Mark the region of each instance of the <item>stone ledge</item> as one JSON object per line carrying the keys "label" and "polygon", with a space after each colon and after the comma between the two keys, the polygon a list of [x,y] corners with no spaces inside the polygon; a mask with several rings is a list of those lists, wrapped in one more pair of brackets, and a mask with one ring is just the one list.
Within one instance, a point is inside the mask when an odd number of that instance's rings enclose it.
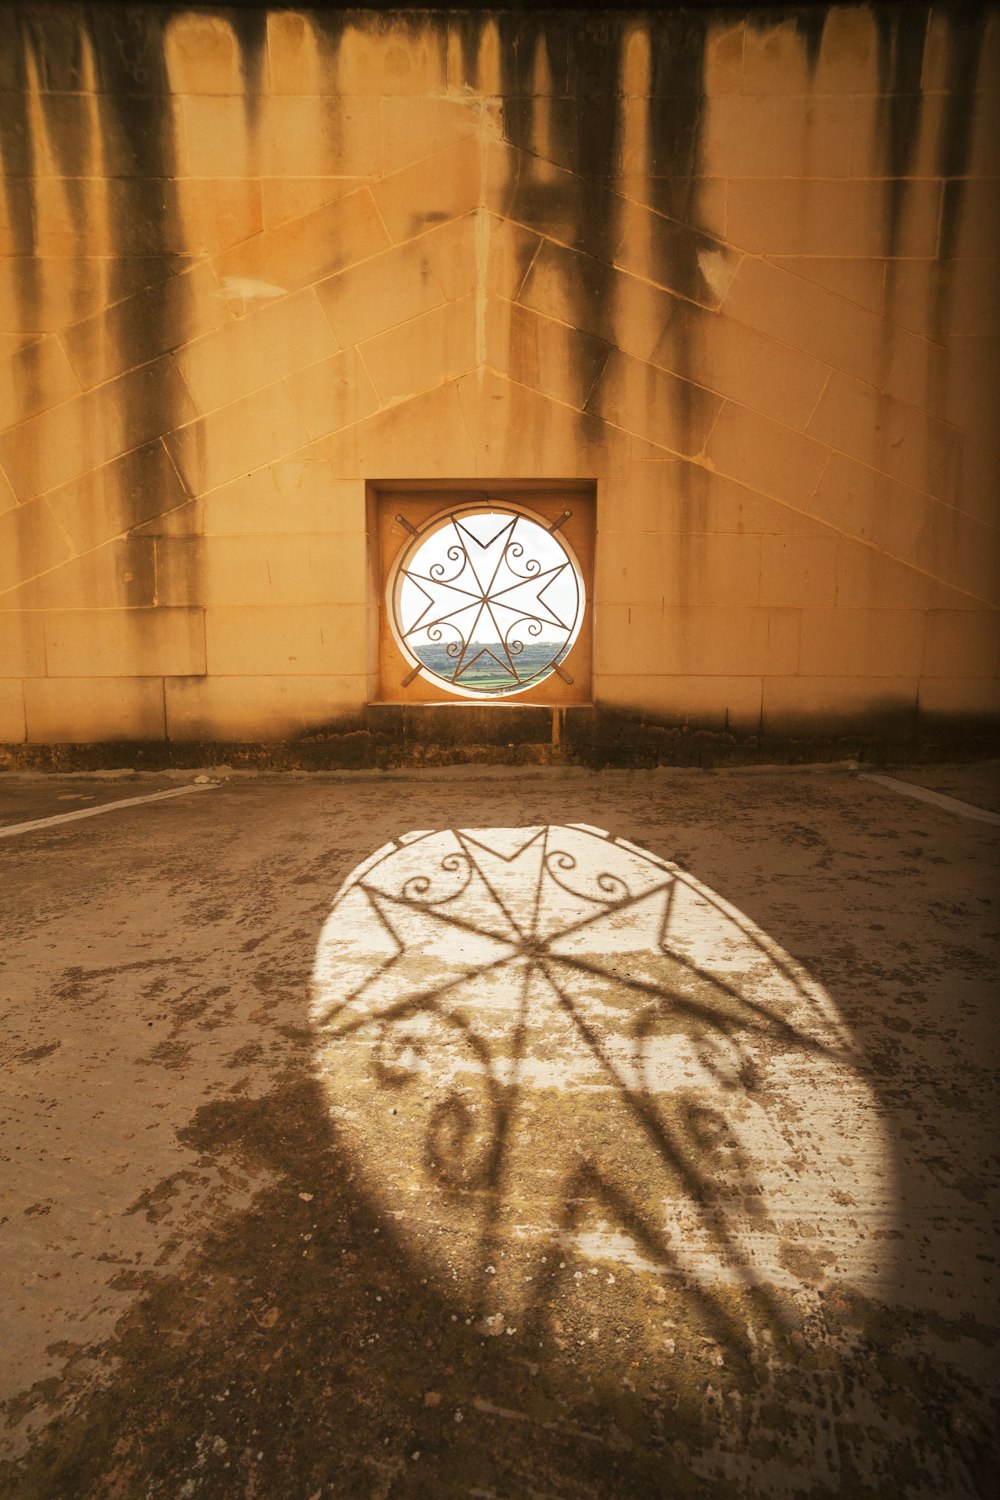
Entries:
{"label": "stone ledge", "polygon": [[576,766],[590,769],[788,765],[855,760],[868,766],[974,760],[995,756],[1000,726],[992,717],[927,716],[899,725],[863,721],[826,731],[820,726],[783,735],[693,728],[587,706],[555,710],[546,706],[448,705],[442,715],[436,705],[371,705],[353,719],[317,726],[297,737],[278,742],[214,741],[112,741],[88,744],[0,744],[0,770],[72,771],[130,767],[139,770],[227,767],[276,771],[413,769],[459,765]]}
{"label": "stone ledge", "polygon": [[363,714],[373,733],[393,736],[406,745],[485,745],[510,748],[522,745],[558,745],[565,734],[568,722],[579,722],[581,729],[587,715],[593,715],[593,704],[554,706],[540,704],[449,700],[436,703],[370,703]]}

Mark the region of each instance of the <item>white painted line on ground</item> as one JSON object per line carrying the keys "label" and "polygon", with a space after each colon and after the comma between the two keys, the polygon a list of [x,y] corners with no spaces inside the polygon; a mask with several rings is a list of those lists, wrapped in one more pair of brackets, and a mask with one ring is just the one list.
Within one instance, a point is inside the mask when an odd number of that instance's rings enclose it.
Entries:
{"label": "white painted line on ground", "polygon": [[890,789],[963,817],[1000,826],[1000,814],[987,810],[935,791],[891,777],[875,773],[862,773],[858,779],[883,785]]}
{"label": "white painted line on ground", "polygon": [[212,789],[211,786],[190,785],[138,797],[129,798],[14,825],[0,826],[0,838],[9,837],[82,819],[119,809]]}

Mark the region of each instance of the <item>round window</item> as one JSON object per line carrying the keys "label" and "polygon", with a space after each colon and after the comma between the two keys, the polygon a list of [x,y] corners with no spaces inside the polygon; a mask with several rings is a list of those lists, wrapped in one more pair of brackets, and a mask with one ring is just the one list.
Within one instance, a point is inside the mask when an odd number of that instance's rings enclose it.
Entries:
{"label": "round window", "polygon": [[495,697],[516,694],[543,681],[554,672],[572,680],[560,666],[578,635],[583,614],[584,592],[579,567],[567,543],[540,519],[516,507],[496,504],[460,507],[436,517],[414,536],[397,558],[388,582],[389,615],[396,640],[417,673],[459,695]]}

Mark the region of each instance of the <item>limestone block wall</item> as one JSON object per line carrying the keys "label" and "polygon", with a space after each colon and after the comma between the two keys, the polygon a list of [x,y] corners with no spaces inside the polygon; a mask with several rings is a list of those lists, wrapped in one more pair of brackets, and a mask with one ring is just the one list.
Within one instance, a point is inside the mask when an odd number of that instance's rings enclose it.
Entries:
{"label": "limestone block wall", "polygon": [[779,733],[899,720],[978,721],[999,715],[997,375],[1000,338],[1000,15],[996,6],[863,5],[584,11],[266,9],[12,3],[0,20],[0,742],[272,738],[353,717],[380,694],[369,491],[381,481],[593,481],[596,485],[593,699],[658,720]]}

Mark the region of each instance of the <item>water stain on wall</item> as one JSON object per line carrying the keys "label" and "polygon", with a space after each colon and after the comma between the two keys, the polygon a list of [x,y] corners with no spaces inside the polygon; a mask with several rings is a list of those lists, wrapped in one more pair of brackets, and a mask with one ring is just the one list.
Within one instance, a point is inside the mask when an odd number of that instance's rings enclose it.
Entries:
{"label": "water stain on wall", "polygon": [[[837,47],[833,5],[734,10],[707,5],[618,13],[609,9],[403,11],[306,9],[298,19],[323,92],[315,116],[335,165],[350,155],[351,93],[367,85],[359,70],[370,56],[377,86],[448,100],[476,100],[499,126],[510,172],[497,200],[500,213],[525,229],[520,251],[528,280],[545,272],[566,313],[566,363],[577,357],[591,398],[564,407],[584,451],[601,438],[605,395],[659,416],[665,446],[700,462],[717,399],[705,390],[711,375],[702,336],[720,302],[705,270],[727,249],[703,202],[711,51],[727,28],[765,36],[784,29],[797,40],[806,78],[817,86]],[[180,28],[205,26],[231,60],[230,86],[243,105],[248,176],[261,176],[263,101],[276,82],[273,40],[290,16],[254,6],[207,12],[186,5],[49,7],[27,3],[0,15],[0,80],[7,91],[0,143],[14,294],[27,342],[58,324],[55,303],[89,307],[97,264],[107,321],[115,374],[145,368],[150,379],[121,381],[100,420],[150,458],[149,483],[134,484],[135,464],[105,463],[96,436],[92,468],[101,471],[134,563],[123,604],[158,602],[146,538],[132,533],[150,521],[148,496],[163,455],[155,439],[192,420],[182,384],[152,366],[190,336],[189,269],[197,249],[189,243],[170,46]],[[915,176],[935,175],[942,193],[936,267],[927,262],[928,333],[943,342],[949,328],[954,287],[951,262],[962,245],[977,124],[975,87],[992,7],[919,5],[863,7],[872,29],[873,86],[879,93],[870,175],[881,178],[881,234],[890,318],[922,195]],[[643,355],[628,343],[628,276],[671,294],[677,311],[664,313],[658,341]],[[37,505],[22,529],[21,575],[31,578],[59,562],[45,505]],[[681,539],[704,526],[703,487],[686,483],[691,466],[678,465]],[[540,358],[528,318],[512,324],[509,358],[512,378]],[[197,545],[178,550],[188,577],[176,586],[190,602],[204,598]],[[22,362],[31,399],[46,403],[44,362],[31,345]],[[535,414],[524,423],[530,451],[543,451],[544,418]],[[948,363],[935,366],[931,411],[943,407]],[[678,575],[689,581],[696,565],[680,541]],[[886,375],[896,351],[888,318],[884,325]]]}

